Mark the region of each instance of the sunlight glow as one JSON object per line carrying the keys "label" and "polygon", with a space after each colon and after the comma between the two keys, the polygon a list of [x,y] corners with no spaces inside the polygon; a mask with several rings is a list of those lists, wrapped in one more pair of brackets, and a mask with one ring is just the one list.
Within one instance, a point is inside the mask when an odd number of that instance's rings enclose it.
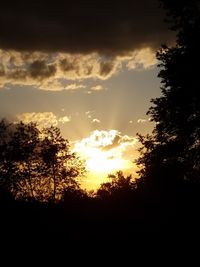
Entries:
{"label": "sunlight glow", "polygon": [[133,161],[134,159],[131,151],[135,150],[136,140],[134,137],[130,137],[126,135],[121,135],[117,130],[103,131],[95,130],[90,136],[81,140],[76,142],[74,146],[74,151],[84,159],[86,163],[86,168],[88,172],[86,180],[84,181],[84,185],[86,188],[95,189],[102,183],[107,181],[109,174],[113,174],[120,170],[127,174],[134,173],[136,167]]}
{"label": "sunlight glow", "polygon": [[120,169],[121,170],[122,168],[122,170],[128,167],[130,167],[130,162],[126,160],[124,160],[113,155],[109,152],[104,152],[97,148],[93,148],[89,150],[88,149],[87,154],[88,158],[86,162],[87,167],[91,172],[98,173],[107,173],[107,174]]}

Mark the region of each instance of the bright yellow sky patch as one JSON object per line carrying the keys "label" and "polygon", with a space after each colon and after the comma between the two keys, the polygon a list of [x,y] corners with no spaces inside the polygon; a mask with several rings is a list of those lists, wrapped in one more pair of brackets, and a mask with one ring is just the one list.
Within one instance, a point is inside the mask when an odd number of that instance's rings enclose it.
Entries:
{"label": "bright yellow sky patch", "polygon": [[103,131],[96,130],[88,137],[83,139],[75,144],[74,149],[80,156],[86,160],[86,167],[88,172],[86,176],[87,176],[82,185],[88,189],[95,189],[99,187],[101,183],[105,182],[107,180],[108,174],[114,173],[121,169],[125,173],[134,173],[136,168],[135,164],[133,162],[134,160],[132,152],[137,149],[135,147],[137,142],[136,138],[127,136],[126,135],[122,136],[117,130]]}

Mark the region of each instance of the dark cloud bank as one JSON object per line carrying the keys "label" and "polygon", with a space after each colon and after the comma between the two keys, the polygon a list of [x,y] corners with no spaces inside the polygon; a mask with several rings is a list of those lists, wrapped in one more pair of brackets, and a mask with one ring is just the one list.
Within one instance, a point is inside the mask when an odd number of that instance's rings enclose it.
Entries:
{"label": "dark cloud bank", "polygon": [[158,8],[160,1],[152,0],[144,0],[136,1],[132,0],[116,1],[85,1],[81,0],[67,1],[24,1],[14,1],[12,2],[8,0],[1,3],[0,12],[0,48],[27,51],[38,51],[51,52],[58,51],[74,53],[86,53],[97,52],[103,54],[122,54],[143,47],[150,47],[155,48],[159,47],[162,42],[168,42],[171,38],[171,34],[167,29],[167,25],[163,24],[164,15],[163,11]]}

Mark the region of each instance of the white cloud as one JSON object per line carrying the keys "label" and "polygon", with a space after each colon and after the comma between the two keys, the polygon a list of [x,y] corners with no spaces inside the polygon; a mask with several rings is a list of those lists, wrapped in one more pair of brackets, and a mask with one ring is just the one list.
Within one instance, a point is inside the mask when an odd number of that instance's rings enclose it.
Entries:
{"label": "white cloud", "polygon": [[87,111],[86,110],[85,114],[87,117],[87,118],[91,119],[94,114],[94,111],[89,111],[91,110]]}
{"label": "white cloud", "polygon": [[92,120],[92,123],[100,123],[101,121],[99,119],[95,118]]}
{"label": "white cloud", "polygon": [[75,90],[84,88],[87,86],[80,84],[73,83],[68,85],[64,88],[67,90]]}
{"label": "white cloud", "polygon": [[35,122],[40,127],[42,127],[57,126],[59,122],[63,124],[68,122],[72,119],[70,117],[66,116],[60,117],[56,116],[53,112],[34,112],[30,113],[25,113],[17,114],[16,117],[18,121],[22,121],[25,123]]}
{"label": "white cloud", "polygon": [[56,126],[57,126],[58,123],[57,118],[55,114],[51,112],[41,112],[35,113],[37,112],[34,112],[30,113],[26,113],[18,114],[16,115],[17,119],[24,122],[25,123],[35,122],[36,123],[40,126],[42,126],[46,127],[51,125]]}
{"label": "white cloud", "polygon": [[139,119],[138,118],[137,123],[146,123],[148,121],[145,119]]}
{"label": "white cloud", "polygon": [[38,83],[39,84],[35,84],[33,83],[34,86],[38,86],[38,88],[42,90],[53,91],[61,91],[65,89],[65,88],[60,80],[61,79],[56,79],[53,77]]}
{"label": "white cloud", "polygon": [[61,122],[63,124],[71,121],[71,117],[67,116],[63,116],[65,117],[60,117],[58,120],[58,122]]}
{"label": "white cloud", "polygon": [[113,130],[106,131],[100,130],[96,130],[91,133],[90,136],[83,139],[79,141],[75,144],[75,149],[76,151],[82,153],[80,154],[84,154],[87,149],[93,149],[93,148],[102,150],[109,153],[109,150],[111,153],[115,152],[117,156],[118,155],[120,154],[122,156],[124,152],[131,148],[133,150],[137,148],[138,142],[137,138],[135,137],[130,136],[126,135],[122,135],[119,131],[113,129]]}
{"label": "white cloud", "polygon": [[144,49],[138,50],[133,52],[128,59],[128,61],[126,65],[129,70],[138,69],[147,69],[157,64],[157,60],[156,58],[155,51],[153,51],[149,48],[142,48]]}
{"label": "white cloud", "polygon": [[91,87],[91,90],[94,91],[99,91],[104,90],[103,86],[101,85],[98,85]]}

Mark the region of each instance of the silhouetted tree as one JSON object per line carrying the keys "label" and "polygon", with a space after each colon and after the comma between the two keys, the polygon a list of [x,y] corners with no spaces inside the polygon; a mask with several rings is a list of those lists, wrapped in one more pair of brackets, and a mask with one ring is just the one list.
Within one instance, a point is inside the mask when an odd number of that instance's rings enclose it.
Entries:
{"label": "silhouetted tree", "polygon": [[0,187],[8,190],[12,192],[16,198],[46,201],[52,200],[53,202],[60,200],[64,196],[64,192],[67,190],[71,191],[80,190],[77,178],[83,175],[85,170],[83,162],[73,153],[70,150],[69,142],[61,136],[60,130],[55,127],[46,128],[41,131],[38,129],[34,123],[25,124],[21,122],[15,124],[6,122],[4,119],[0,123]]}
{"label": "silhouetted tree", "polygon": [[10,158],[10,154],[9,152],[11,149],[9,145],[9,143],[12,138],[13,132],[11,128],[11,124],[7,121],[4,119],[0,121],[0,186],[4,188],[4,189],[8,189],[8,188],[10,184],[10,179],[11,175],[14,171],[15,166],[14,165],[14,164]]}
{"label": "silhouetted tree", "polygon": [[41,161],[38,153],[39,143],[40,142],[39,137],[40,132],[39,131],[34,123],[26,124],[21,122],[16,125],[12,138],[8,145],[11,151],[9,151],[10,155],[10,161],[15,165],[15,171],[9,176],[12,181],[12,190],[14,194],[18,197],[22,197],[26,198],[31,197],[33,200],[35,196],[34,194],[36,185],[36,180],[39,175],[39,170],[41,163]]}
{"label": "silhouetted tree", "polygon": [[173,183],[175,177],[177,181],[187,180],[200,182],[200,97],[199,78],[200,42],[198,37],[200,32],[200,0],[182,0],[178,1],[168,0],[162,0],[162,5],[168,12],[168,20],[171,24],[171,29],[176,31],[177,35],[176,45],[172,47],[164,46],[157,52],[157,57],[160,62],[159,66],[161,69],[158,76],[161,78],[162,88],[162,96],[152,100],[153,105],[149,110],[148,114],[151,116],[151,120],[156,124],[152,135],[143,136],[139,135],[140,140],[143,146],[140,150],[142,154],[137,163],[142,167],[140,174],[145,179],[158,177],[163,179],[173,177]]}
{"label": "silhouetted tree", "polygon": [[105,183],[101,184],[100,188],[98,189],[96,195],[101,198],[106,198],[112,196],[116,196],[121,197],[126,196],[135,189],[136,184],[131,175],[127,176],[128,177],[124,176],[124,175],[122,171],[119,171],[115,174],[111,174],[107,177],[110,178],[110,181]]}
{"label": "silhouetted tree", "polygon": [[52,188],[51,199],[54,201],[62,199],[63,194],[66,190],[73,191],[79,189],[79,184],[76,178],[82,176],[84,173],[85,169],[81,160],[77,157],[75,153],[71,153],[69,146],[69,142],[61,136],[60,130],[54,127],[50,127],[43,130],[43,134],[44,138],[41,143],[41,154],[44,164],[44,174],[48,177],[49,183],[49,188]]}

